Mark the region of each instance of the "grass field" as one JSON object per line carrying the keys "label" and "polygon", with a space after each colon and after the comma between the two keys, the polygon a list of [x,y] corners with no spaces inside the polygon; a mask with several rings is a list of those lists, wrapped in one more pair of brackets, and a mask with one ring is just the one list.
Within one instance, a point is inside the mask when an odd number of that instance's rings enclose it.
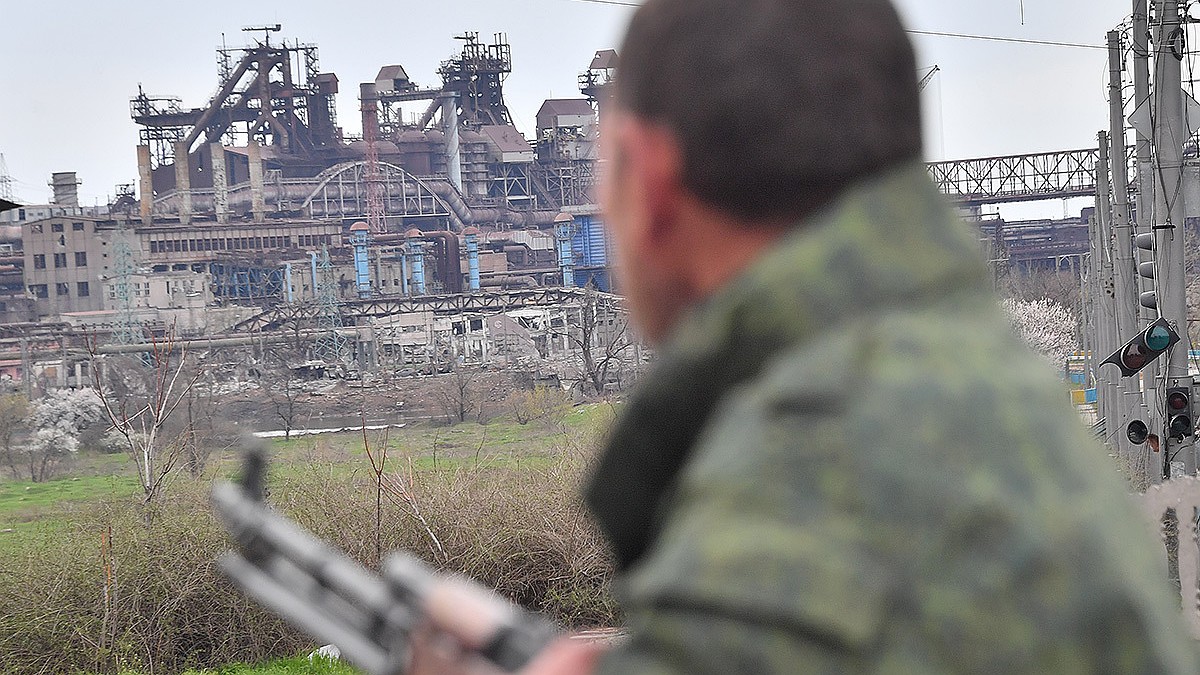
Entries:
{"label": "grass field", "polygon": [[[42,483],[0,479],[0,607],[0,672],[57,673],[108,673],[179,672],[201,675],[355,673],[343,665],[311,664],[302,654],[318,645],[230,589],[211,564],[229,542],[208,511],[207,495],[213,481],[240,473],[241,453],[230,451],[214,455],[199,478],[177,468],[163,496],[153,508],[144,508],[132,460],[122,455],[86,455],[76,458],[58,479]],[[272,440],[268,480],[272,504],[367,567],[377,566],[382,551],[409,549],[437,567],[473,576],[507,597],[573,628],[612,625],[616,610],[607,588],[609,565],[603,543],[577,503],[582,471],[616,412],[608,403],[566,409],[561,418],[520,424],[504,417],[450,426],[417,425],[366,434],[376,459],[385,444],[388,450],[387,472],[405,479],[423,517],[418,523],[404,501],[383,501],[382,544],[378,544],[374,479],[361,431]],[[221,665],[264,661],[265,665]],[[430,545],[436,530],[438,552]]]}
{"label": "grass field", "polygon": [[[417,425],[367,433],[367,441],[375,450],[388,443],[388,472],[414,470],[418,471],[510,467],[540,468],[552,463],[559,454],[588,441],[604,428],[615,412],[606,404],[573,407],[555,424],[539,423],[519,424],[501,416],[484,425],[472,421],[452,426]],[[132,461],[126,455],[91,455],[78,458],[63,476],[43,483],[0,479],[0,542],[50,530],[69,521],[72,511],[95,502],[110,503],[138,498],[139,487]],[[361,431],[271,440],[272,470],[276,472],[311,471],[316,465],[339,475],[366,474],[370,471]],[[210,459],[205,478],[236,476],[241,459],[235,450]],[[183,470],[177,470],[172,481],[192,480]]]}

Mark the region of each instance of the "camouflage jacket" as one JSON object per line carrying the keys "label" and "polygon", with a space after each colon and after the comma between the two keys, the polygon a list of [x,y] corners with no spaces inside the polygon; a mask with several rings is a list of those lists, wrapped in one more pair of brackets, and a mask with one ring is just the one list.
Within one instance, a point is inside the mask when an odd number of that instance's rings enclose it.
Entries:
{"label": "camouflage jacket", "polygon": [[913,164],[859,185],[807,222],[687,318],[626,407],[587,489],[587,501],[613,544],[619,568],[617,588],[632,639],[602,659],[600,673],[988,672],[1093,673],[1197,673],[1196,661],[1146,525],[1139,521],[1114,467],[1071,410],[1067,392],[1050,367],[1017,339],[989,289],[977,239],[951,214],[919,165]]}

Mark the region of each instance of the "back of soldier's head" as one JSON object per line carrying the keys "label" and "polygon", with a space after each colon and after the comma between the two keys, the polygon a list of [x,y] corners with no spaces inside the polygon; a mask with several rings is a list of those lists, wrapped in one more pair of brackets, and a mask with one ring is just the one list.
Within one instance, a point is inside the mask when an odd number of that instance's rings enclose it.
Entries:
{"label": "back of soldier's head", "polygon": [[619,107],[672,129],[683,145],[686,187],[704,202],[745,220],[802,215],[854,181],[921,155],[921,130],[916,65],[911,45],[890,0],[647,0],[633,19],[623,47],[615,90]]}

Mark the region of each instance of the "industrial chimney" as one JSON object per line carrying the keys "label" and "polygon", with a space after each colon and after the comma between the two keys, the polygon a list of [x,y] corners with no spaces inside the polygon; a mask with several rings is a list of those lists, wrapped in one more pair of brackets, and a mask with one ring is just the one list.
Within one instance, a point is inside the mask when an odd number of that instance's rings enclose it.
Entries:
{"label": "industrial chimney", "polygon": [[50,186],[52,187],[54,204],[65,209],[68,214],[75,214],[79,211],[78,190],[79,183],[76,172],[57,172],[52,174]]}

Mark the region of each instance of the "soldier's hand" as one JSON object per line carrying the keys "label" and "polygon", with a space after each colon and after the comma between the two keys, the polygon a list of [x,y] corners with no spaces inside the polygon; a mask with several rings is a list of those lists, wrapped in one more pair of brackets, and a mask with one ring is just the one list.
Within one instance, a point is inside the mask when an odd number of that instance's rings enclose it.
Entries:
{"label": "soldier's hand", "polygon": [[[439,634],[428,628],[415,635],[412,645],[414,655],[408,675],[507,675],[475,654],[463,650],[459,642],[445,633]],[[564,636],[552,643],[529,663],[518,675],[586,675],[592,671],[598,658],[608,647],[597,642],[572,638]]]}
{"label": "soldier's hand", "polygon": [[[499,626],[511,613],[511,606],[492,595],[482,594],[477,586],[461,578],[444,577],[430,589],[425,599],[426,625],[413,636],[410,674],[418,675],[500,675],[500,670],[480,657],[476,652],[487,645]],[[521,671],[521,675],[585,675],[593,669],[595,662],[605,647],[593,642],[562,637],[552,642]]]}

